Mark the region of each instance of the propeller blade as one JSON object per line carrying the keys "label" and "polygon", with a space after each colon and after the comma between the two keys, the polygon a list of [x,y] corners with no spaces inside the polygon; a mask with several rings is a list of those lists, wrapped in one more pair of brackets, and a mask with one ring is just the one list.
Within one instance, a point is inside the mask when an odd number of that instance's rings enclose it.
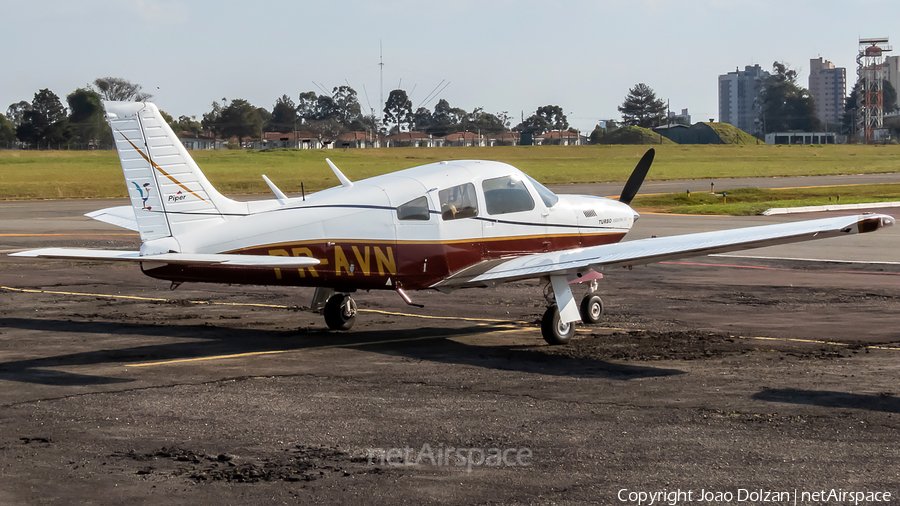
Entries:
{"label": "propeller blade", "polygon": [[645,154],[638,163],[625,185],[619,200],[629,206],[639,190],[647,174],[655,156],[655,151],[652,147]]}

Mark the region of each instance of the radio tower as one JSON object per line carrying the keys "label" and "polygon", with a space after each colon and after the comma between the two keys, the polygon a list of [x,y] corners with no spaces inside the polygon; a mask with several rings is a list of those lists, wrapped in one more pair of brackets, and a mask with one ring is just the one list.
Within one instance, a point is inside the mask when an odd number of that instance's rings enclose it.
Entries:
{"label": "radio tower", "polygon": [[887,37],[883,38],[873,38],[859,39],[859,52],[857,58],[858,68],[857,73],[860,87],[857,98],[857,130],[863,133],[865,144],[872,144],[876,141],[877,133],[883,129],[883,119],[884,115],[883,106],[884,59],[883,53],[892,51]]}

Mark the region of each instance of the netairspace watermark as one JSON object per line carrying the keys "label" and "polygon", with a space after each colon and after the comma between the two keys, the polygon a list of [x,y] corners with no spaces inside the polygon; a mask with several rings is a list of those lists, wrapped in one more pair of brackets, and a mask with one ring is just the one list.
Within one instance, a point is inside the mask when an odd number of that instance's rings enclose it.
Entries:
{"label": "netairspace watermark", "polygon": [[734,491],[716,491],[704,489],[696,490],[674,490],[640,491],[623,488],[617,492],[617,497],[620,502],[643,506],[652,506],[661,505],[673,506],[690,503],[724,504],[733,503],[767,503],[788,505],[829,503],[850,504],[854,505],[892,502],[892,493],[883,491],[858,491],[841,489],[815,490],[781,490],[747,489],[739,488]]}
{"label": "netairspace watermark", "polygon": [[426,442],[418,451],[408,446],[401,448],[371,448],[367,450],[368,465],[409,466],[421,465],[466,467],[468,472],[472,471],[473,467],[531,467],[530,459],[534,456],[530,448],[457,448],[441,444],[435,449]]}

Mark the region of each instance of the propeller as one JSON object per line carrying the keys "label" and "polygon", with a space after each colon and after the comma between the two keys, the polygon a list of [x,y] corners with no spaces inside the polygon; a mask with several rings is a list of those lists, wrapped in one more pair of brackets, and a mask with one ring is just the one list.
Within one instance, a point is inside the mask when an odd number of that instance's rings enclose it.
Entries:
{"label": "propeller", "polygon": [[625,185],[619,200],[624,204],[629,205],[639,190],[647,174],[655,156],[655,150],[652,148],[646,152],[638,163]]}

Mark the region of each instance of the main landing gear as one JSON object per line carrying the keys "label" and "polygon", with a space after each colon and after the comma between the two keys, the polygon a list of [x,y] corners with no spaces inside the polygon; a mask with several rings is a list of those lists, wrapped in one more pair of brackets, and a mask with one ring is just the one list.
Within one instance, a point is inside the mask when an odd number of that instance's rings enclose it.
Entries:
{"label": "main landing gear", "polygon": [[[541,320],[541,326],[542,336],[549,345],[560,345],[567,344],[575,334],[575,322],[563,322],[553,296],[552,287],[545,290],[545,296],[550,303]],[[596,324],[601,320],[604,309],[602,299],[596,291],[597,285],[596,280],[591,282],[590,291],[582,300],[579,306],[579,311],[582,321],[586,324]]]}
{"label": "main landing gear", "polygon": [[355,322],[357,314],[357,304],[349,294],[337,293],[328,298],[323,311],[325,321],[328,327],[332,330],[349,330]]}

